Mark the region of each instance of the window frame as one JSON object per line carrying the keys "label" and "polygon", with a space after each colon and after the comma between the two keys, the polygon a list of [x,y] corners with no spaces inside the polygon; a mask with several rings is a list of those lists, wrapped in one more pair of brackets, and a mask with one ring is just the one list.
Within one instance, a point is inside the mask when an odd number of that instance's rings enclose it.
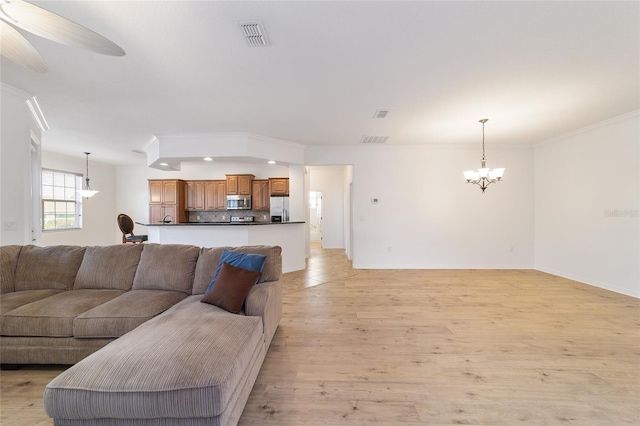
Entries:
{"label": "window frame", "polygon": [[[78,230],[82,230],[82,197],[77,191],[81,190],[84,177],[82,173],[78,173],[61,170],[46,168],[41,168],[41,200],[40,229],[44,232],[52,232]],[[75,226],[58,227],[50,228],[45,228],[47,217],[52,215],[47,213],[45,207],[46,202],[73,204],[75,209],[74,216]],[[72,200],[65,197],[57,198],[54,196],[51,198],[45,198],[45,182],[44,173],[53,173],[52,178],[57,174],[64,176],[66,181],[67,176],[73,176],[75,185],[73,187],[74,199]],[[72,188],[67,186],[65,181],[65,185],[46,185],[55,188],[61,188],[64,190],[71,190]],[[58,223],[59,216],[54,212],[54,225]],[[60,216],[64,217],[68,216],[61,213]]]}

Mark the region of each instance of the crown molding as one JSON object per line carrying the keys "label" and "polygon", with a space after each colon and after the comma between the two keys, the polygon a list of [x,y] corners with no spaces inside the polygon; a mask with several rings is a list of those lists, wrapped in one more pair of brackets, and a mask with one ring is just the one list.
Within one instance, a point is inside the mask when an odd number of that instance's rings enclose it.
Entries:
{"label": "crown molding", "polygon": [[11,86],[4,83],[1,83],[1,90],[3,94],[8,94],[26,101],[27,100],[33,97],[33,95],[29,93]]}
{"label": "crown molding", "polygon": [[[398,144],[362,145],[337,145],[315,146],[307,146],[306,149],[311,151],[320,150],[334,150],[338,151],[353,150],[429,150],[452,149],[472,149],[480,147],[479,143],[434,143],[430,144],[418,145]],[[522,143],[491,143],[490,148],[507,149],[531,149],[534,145]]]}
{"label": "crown molding", "polygon": [[534,147],[538,147],[542,146],[559,141],[566,138],[577,135],[597,129],[626,119],[635,117],[640,115],[640,110],[635,110],[597,123],[575,130],[574,130],[552,138],[544,140],[533,145]]}

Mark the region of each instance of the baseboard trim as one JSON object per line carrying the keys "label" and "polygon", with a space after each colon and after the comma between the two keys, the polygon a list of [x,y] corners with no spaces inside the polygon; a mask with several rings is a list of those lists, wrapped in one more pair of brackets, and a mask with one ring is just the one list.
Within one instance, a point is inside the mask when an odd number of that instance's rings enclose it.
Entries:
{"label": "baseboard trim", "polygon": [[594,280],[592,280],[572,274],[547,268],[543,268],[537,267],[535,270],[582,283],[588,285],[600,288],[606,290],[629,296],[640,299],[640,288],[635,294],[628,289],[606,283],[601,282]]}

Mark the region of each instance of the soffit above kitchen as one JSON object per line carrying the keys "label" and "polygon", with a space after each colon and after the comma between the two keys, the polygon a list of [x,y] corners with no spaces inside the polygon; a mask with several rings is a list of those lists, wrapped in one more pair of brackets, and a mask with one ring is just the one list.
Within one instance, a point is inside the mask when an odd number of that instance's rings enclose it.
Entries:
{"label": "soffit above kitchen", "polygon": [[[303,146],[359,146],[364,137],[385,136],[385,146],[478,143],[477,119],[491,117],[488,144],[531,144],[640,109],[640,2],[364,2],[74,1],[36,1],[32,2],[87,27],[117,43],[127,52],[123,57],[104,56],[61,45],[29,34],[24,34],[48,63],[48,74],[33,73],[3,58],[0,63],[1,82],[36,96],[50,127],[43,135],[43,150],[79,157],[88,150],[95,161],[121,165],[144,165],[155,135],[245,133],[289,142]],[[238,23],[260,22],[267,37],[267,46],[250,47]],[[389,111],[382,120],[374,116],[379,110]]]}
{"label": "soffit above kitchen", "polygon": [[238,133],[215,134],[157,135],[152,142],[146,149],[147,166],[163,170],[180,170],[183,162],[203,162],[206,157],[210,161],[223,162],[227,161],[257,163],[266,163],[270,161],[274,164],[289,165],[304,165],[304,146],[298,144],[253,134]]}

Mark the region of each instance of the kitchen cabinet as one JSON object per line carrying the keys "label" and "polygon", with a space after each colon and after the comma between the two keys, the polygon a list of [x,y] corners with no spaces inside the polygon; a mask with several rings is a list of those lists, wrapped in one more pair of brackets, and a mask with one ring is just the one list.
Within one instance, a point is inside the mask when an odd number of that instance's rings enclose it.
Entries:
{"label": "kitchen cabinet", "polygon": [[289,178],[269,178],[270,196],[289,196]]}
{"label": "kitchen cabinet", "polygon": [[190,211],[205,210],[205,181],[186,181],[186,210]]}
{"label": "kitchen cabinet", "polygon": [[227,208],[226,199],[226,193],[227,193],[225,180],[217,180],[213,181],[205,181],[205,210],[211,211],[214,210],[225,210],[225,212]]}
{"label": "kitchen cabinet", "polygon": [[166,219],[171,219],[173,223],[182,223],[187,222],[185,207],[186,197],[185,198],[186,182],[182,180],[149,180],[149,223],[158,223]]}
{"label": "kitchen cabinet", "polygon": [[270,207],[270,202],[269,181],[265,179],[266,180],[253,180],[252,187],[252,209],[260,211],[269,211]]}
{"label": "kitchen cabinet", "polygon": [[252,182],[255,176],[248,174],[243,174],[239,175],[226,175],[226,195],[251,195],[252,187]]}
{"label": "kitchen cabinet", "polygon": [[186,181],[186,211],[207,211],[226,210],[226,180],[209,180],[207,181]]}

